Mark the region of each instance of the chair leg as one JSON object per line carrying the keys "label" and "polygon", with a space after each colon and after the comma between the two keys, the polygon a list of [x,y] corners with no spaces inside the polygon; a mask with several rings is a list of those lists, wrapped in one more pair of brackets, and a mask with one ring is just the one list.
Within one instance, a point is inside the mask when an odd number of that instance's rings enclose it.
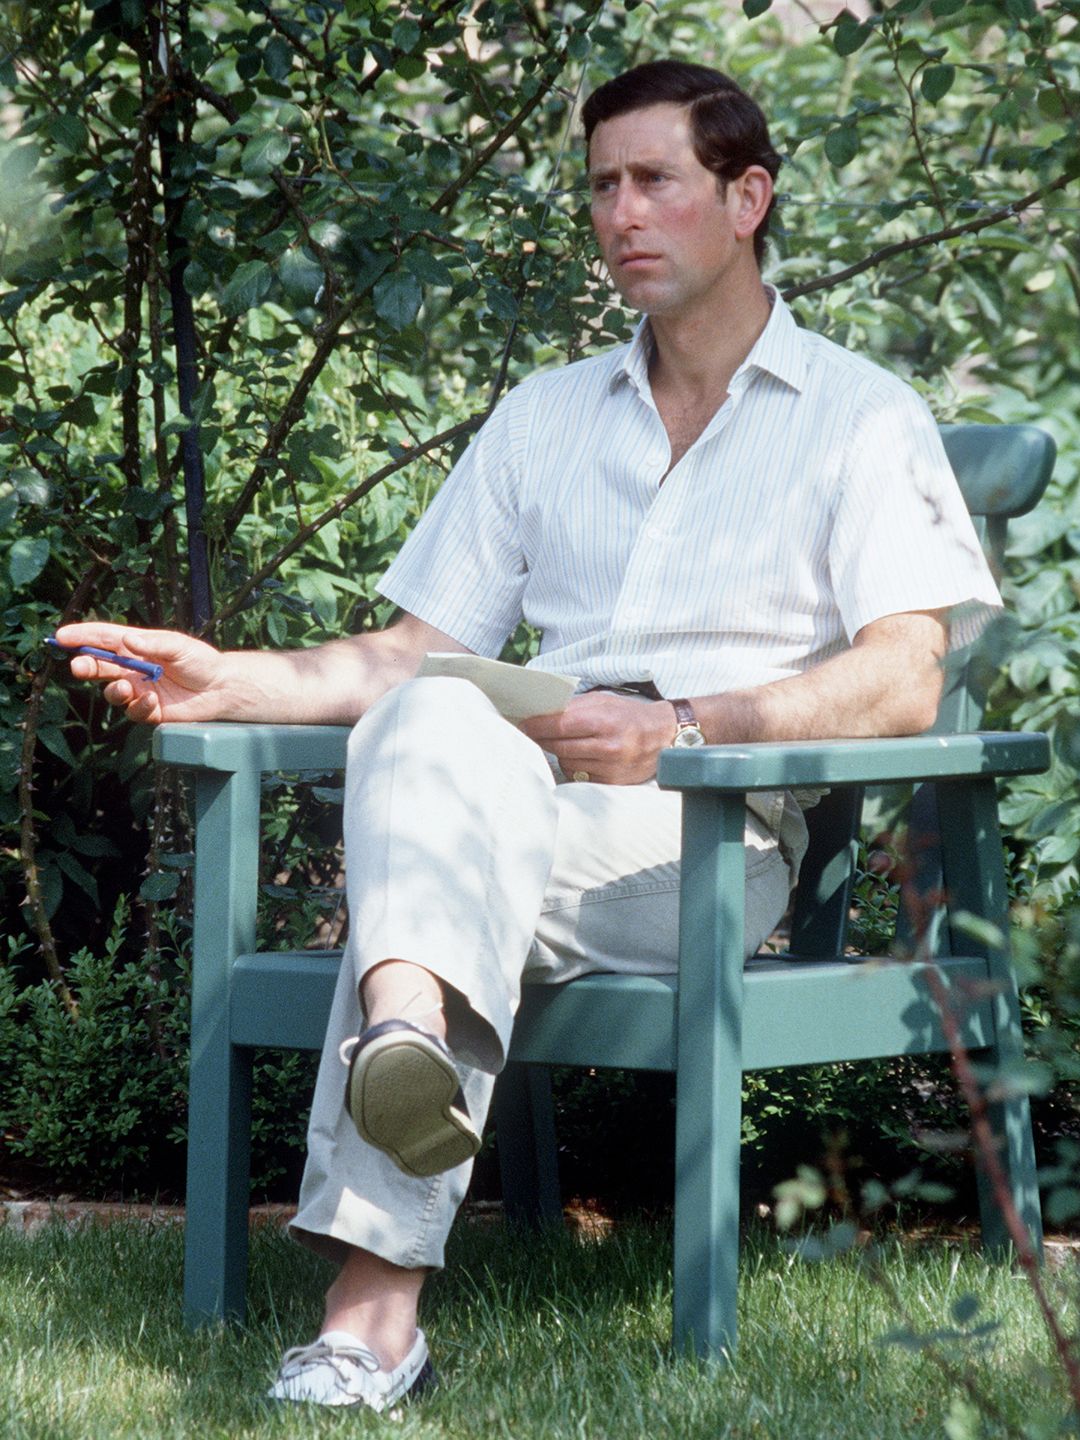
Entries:
{"label": "chair leg", "polygon": [[[1015,1097],[989,1106],[991,1126],[1009,1197],[1027,1232],[1040,1262],[1043,1257],[1041,1213],[1028,1097]],[[982,1163],[977,1165],[977,1179],[984,1253],[993,1259],[1009,1259],[1015,1250],[996,1190]]]}
{"label": "chair leg", "polygon": [[[1001,1071],[1022,1063],[1024,1054],[1017,984],[1008,953],[1008,914],[1005,877],[994,782],[990,779],[938,786],[945,891],[951,915],[966,912],[982,916],[1001,932],[1004,944],[996,945],[965,934],[962,924],[954,925],[950,938],[953,953],[984,953],[987,957],[990,977],[996,987],[993,1003],[995,1043],[986,1058],[994,1070]],[[1040,1260],[1042,1256],[1042,1229],[1030,1111],[1027,1096],[1013,1095],[1006,1099],[989,1101],[989,1118],[1008,1194]],[[989,1254],[1001,1257],[1011,1253],[1012,1244],[997,1192],[981,1162],[977,1169],[984,1247]]]}
{"label": "chair leg", "polygon": [[744,804],[741,796],[684,793],[677,1049],[676,1169],[673,1342],[676,1353],[690,1347],[703,1357],[731,1356],[735,1350],[739,1235],[739,1179],[741,1120],[744,887],[745,883]]}
{"label": "chair leg", "polygon": [[251,1051],[230,1047],[226,1054],[193,1056],[190,1079],[187,1194],[184,1275],[184,1319],[190,1329],[225,1319],[244,1319],[247,1270],[251,1116]]}
{"label": "chair leg", "polygon": [[504,1207],[507,1220],[535,1227],[562,1220],[550,1072],[547,1067],[510,1061],[496,1083],[493,1101]]}
{"label": "chair leg", "polygon": [[230,997],[232,966],[237,955],[254,950],[257,894],[260,780],[258,772],[223,773],[199,771],[195,777],[196,860],[193,952],[184,1312],[189,1327],[226,1318],[243,1318],[245,1305],[251,1114],[251,1052],[233,1047],[230,1034]]}

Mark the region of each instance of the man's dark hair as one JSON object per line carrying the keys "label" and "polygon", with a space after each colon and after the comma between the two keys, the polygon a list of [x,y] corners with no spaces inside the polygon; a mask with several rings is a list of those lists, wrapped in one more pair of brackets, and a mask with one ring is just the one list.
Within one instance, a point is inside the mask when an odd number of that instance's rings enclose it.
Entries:
{"label": "man's dark hair", "polygon": [[[663,60],[639,65],[600,86],[586,101],[582,113],[587,143],[597,124],[626,113],[666,102],[688,107],[695,153],[700,163],[713,172],[723,185],[739,177],[752,165],[762,166],[775,181],[782,159],[771,144],[766,119],[758,104],[729,77],[709,67],[682,61]],[[775,198],[754,234],[754,250],[759,266],[763,260]]]}

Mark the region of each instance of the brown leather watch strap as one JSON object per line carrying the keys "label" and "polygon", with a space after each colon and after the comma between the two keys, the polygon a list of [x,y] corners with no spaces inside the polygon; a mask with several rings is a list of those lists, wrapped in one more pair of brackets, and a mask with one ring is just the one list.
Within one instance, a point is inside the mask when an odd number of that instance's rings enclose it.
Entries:
{"label": "brown leather watch strap", "polygon": [[697,725],[697,720],[691,702],[685,698],[669,699],[675,711],[677,722],[680,729],[687,725]]}

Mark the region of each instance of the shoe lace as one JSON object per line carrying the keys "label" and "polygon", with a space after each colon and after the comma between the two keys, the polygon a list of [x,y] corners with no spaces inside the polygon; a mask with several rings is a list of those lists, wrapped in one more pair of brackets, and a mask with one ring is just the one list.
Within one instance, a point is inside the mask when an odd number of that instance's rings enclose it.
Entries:
{"label": "shoe lace", "polygon": [[372,1375],[380,1370],[379,1360],[369,1348],[358,1342],[354,1345],[336,1344],[320,1339],[308,1344],[287,1349],[282,1359],[280,1373],[282,1379],[293,1379],[309,1367],[325,1363],[330,1365],[336,1375],[338,1384],[345,1387],[350,1379],[348,1366],[358,1366]]}

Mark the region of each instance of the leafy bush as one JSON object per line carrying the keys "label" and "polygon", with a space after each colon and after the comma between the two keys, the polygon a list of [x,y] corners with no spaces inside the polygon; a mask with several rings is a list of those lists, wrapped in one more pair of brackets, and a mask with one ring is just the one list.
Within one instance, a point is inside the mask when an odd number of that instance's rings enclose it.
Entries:
{"label": "leafy bush", "polygon": [[[630,319],[611,298],[590,243],[570,101],[632,60],[667,53],[716,62],[761,95],[786,162],[769,273],[808,325],[885,360],[925,392],[941,418],[1034,418],[1055,430],[1063,453],[1049,506],[1016,532],[1008,581],[1020,621],[995,699],[1003,722],[1047,723],[1056,737],[1055,774],[1009,789],[1017,869],[1058,904],[1075,878],[1080,829],[1075,723],[1077,425],[1075,199],[1065,188],[1077,171],[1077,1],[901,0],[857,20],[847,10],[817,30],[746,0],[746,21],[717,6],[537,5],[491,0],[477,7],[241,1],[149,7],[141,0],[9,5],[0,18],[0,647],[0,877],[23,911],[4,982],[8,1023],[62,1036],[82,987],[101,993],[107,956],[121,979],[111,1014],[152,1006],[181,1028],[191,840],[184,788],[149,763],[147,734],[118,725],[89,688],[69,686],[41,643],[61,619],[89,613],[196,629],[227,645],[302,645],[383,622],[375,579],[502,387],[537,364],[569,359],[625,336]],[[339,865],[309,789],[269,796],[263,935],[297,943],[331,927]],[[145,1048],[148,1090],[178,1115],[176,1084],[157,1072],[152,1031],[136,1026],[130,1041]],[[117,1136],[110,1178],[134,1175],[144,1141]],[[264,1084],[289,1091],[298,1061],[272,1061]],[[60,1159],[58,1115],[31,1132]],[[109,925],[119,900],[132,910],[125,935]],[[268,1168],[292,1166],[293,1131]]]}
{"label": "leafy bush", "polygon": [[174,986],[133,962],[120,959],[130,915],[122,901],[114,913],[111,933],[100,955],[84,947],[71,956],[67,980],[75,1006],[66,1006],[56,988],[42,982],[17,992],[7,971],[0,992],[0,1027],[3,1031],[5,1063],[0,1081],[0,1125],[11,1153],[28,1158],[65,1184],[147,1189],[159,1177],[163,1189],[174,1189],[177,1171],[176,1132],[182,1124],[185,1101],[181,1067],[187,1037],[186,1018],[173,1004]]}

